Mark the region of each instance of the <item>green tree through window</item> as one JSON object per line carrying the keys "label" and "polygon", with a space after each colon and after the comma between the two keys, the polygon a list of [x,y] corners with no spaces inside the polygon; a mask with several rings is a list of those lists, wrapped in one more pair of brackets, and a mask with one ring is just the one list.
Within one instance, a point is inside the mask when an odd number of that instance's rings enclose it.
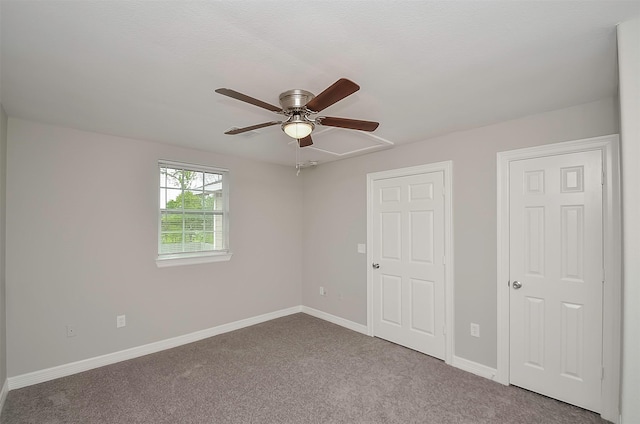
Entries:
{"label": "green tree through window", "polygon": [[169,166],[160,164],[160,222],[159,255],[172,255],[188,253],[218,251],[227,249],[226,242],[226,221],[224,199],[224,172],[199,170]]}

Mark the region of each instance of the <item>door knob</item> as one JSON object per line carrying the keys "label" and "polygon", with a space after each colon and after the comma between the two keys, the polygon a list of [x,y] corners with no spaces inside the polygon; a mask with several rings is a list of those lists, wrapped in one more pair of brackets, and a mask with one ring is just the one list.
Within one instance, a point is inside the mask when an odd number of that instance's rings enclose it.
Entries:
{"label": "door knob", "polygon": [[379,269],[380,267],[381,266],[377,263],[372,263],[372,267],[375,269]]}
{"label": "door knob", "polygon": [[514,281],[512,285],[514,289],[519,289],[523,286],[522,285],[519,281],[515,280],[517,281]]}

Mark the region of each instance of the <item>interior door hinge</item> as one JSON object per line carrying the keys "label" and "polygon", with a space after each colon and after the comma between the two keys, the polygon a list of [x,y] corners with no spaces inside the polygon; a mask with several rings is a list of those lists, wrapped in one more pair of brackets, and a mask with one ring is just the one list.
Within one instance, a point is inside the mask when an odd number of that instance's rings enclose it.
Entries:
{"label": "interior door hinge", "polygon": [[444,256],[443,255],[442,260],[443,265],[446,265],[446,256]]}
{"label": "interior door hinge", "polygon": [[446,335],[447,334],[446,330],[446,326],[444,326],[442,332],[443,330],[443,335]]}
{"label": "interior door hinge", "polygon": [[601,375],[601,380],[604,380],[605,372],[604,366],[603,368],[602,366]]}
{"label": "interior door hinge", "polygon": [[604,185],[605,179],[605,174],[604,169],[601,174],[601,185]]}

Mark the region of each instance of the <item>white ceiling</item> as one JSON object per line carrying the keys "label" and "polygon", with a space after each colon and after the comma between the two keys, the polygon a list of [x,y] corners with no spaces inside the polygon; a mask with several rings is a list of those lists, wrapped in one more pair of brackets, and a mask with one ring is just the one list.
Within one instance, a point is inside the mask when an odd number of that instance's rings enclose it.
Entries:
{"label": "white ceiling", "polygon": [[224,86],[276,105],[279,93],[297,87],[317,94],[342,76],[360,84],[362,90],[323,111],[325,115],[379,121],[381,125],[372,135],[341,129],[313,133],[316,149],[302,148],[302,159],[324,162],[425,139],[442,134],[596,100],[617,94],[615,24],[640,15],[640,1],[248,1],[1,1],[1,99],[8,115],[108,134],[175,144],[289,165],[295,164],[295,145],[276,125],[239,136],[223,135],[225,130],[280,119],[269,111],[216,94],[213,90]]}

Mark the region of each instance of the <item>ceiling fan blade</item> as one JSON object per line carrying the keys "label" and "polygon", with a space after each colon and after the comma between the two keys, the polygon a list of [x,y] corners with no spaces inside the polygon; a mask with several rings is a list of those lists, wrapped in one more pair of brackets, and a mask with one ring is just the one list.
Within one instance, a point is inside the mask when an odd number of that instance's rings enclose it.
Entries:
{"label": "ceiling fan blade", "polygon": [[216,93],[224,95],[262,108],[275,112],[281,112],[281,108],[243,94],[231,89],[224,88],[220,88],[215,90]]}
{"label": "ceiling fan blade", "polygon": [[345,78],[341,78],[321,93],[306,104],[306,106],[310,111],[319,112],[339,101],[359,90],[360,88],[357,84]]}
{"label": "ceiling fan blade", "polygon": [[257,129],[275,125],[282,123],[279,121],[270,121],[272,122],[268,122],[242,128],[235,128],[225,132],[225,134],[230,135],[234,135],[250,131]]}
{"label": "ceiling fan blade", "polygon": [[313,143],[311,136],[310,135],[298,140],[299,144],[300,147],[304,147],[311,146]]}
{"label": "ceiling fan blade", "polygon": [[324,126],[328,126],[359,130],[364,131],[374,131],[379,126],[378,122],[350,119],[334,117],[316,117],[316,122]]}

